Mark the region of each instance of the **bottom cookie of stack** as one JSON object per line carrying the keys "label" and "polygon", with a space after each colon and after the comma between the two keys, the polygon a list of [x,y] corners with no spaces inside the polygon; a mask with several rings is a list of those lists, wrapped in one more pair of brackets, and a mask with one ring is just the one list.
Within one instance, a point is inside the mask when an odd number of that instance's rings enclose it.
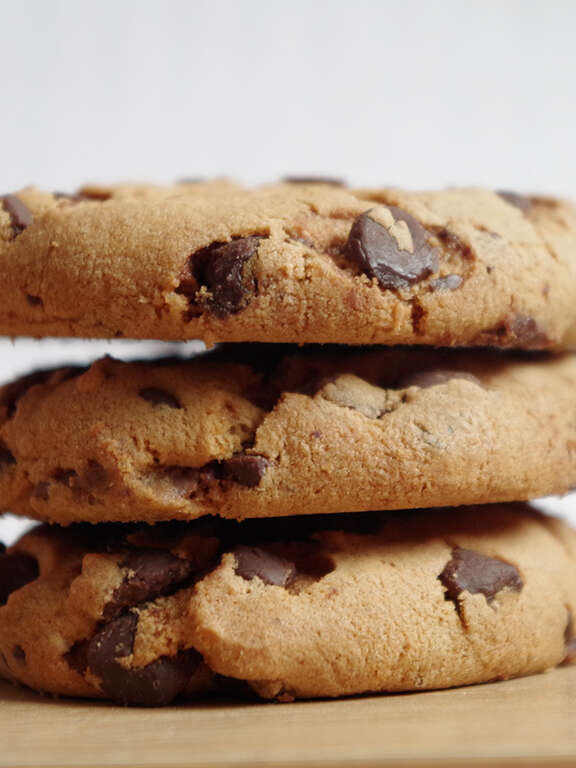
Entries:
{"label": "bottom cookie of stack", "polygon": [[559,520],[542,515],[526,504],[499,504],[451,509],[329,515],[234,522],[208,518],[186,523],[75,525],[65,528],[39,526],[0,557],[0,675],[35,689],[58,694],[111,699],[124,704],[155,706],[212,693],[254,696],[285,701],[306,697],[332,697],[369,692],[422,690],[483,682],[536,673],[572,659],[576,652],[572,621],[576,608],[576,533]]}

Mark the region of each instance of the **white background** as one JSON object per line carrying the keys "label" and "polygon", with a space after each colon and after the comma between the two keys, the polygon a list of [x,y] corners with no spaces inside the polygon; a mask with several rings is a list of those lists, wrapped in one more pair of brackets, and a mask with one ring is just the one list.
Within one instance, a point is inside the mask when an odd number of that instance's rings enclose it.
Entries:
{"label": "white background", "polygon": [[[50,189],[71,190],[85,181],[151,180],[164,182],[185,176],[230,175],[248,183],[270,180],[289,173],[338,175],[355,184],[396,184],[415,187],[473,184],[576,196],[576,43],[576,3],[569,0],[405,0],[383,1],[239,0],[202,2],[191,0],[0,0],[0,113],[1,191],[9,192],[31,183]],[[66,342],[62,347],[0,340],[0,381],[47,360],[87,358],[115,348]],[[13,535],[13,523],[4,521],[0,526],[6,537]],[[124,345],[118,354],[134,354],[134,345]],[[564,511],[576,504],[565,499]]]}

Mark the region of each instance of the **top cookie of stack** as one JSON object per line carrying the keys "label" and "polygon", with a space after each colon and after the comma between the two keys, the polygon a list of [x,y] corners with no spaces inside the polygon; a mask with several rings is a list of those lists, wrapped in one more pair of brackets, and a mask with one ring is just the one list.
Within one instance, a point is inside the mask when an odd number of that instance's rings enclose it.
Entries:
{"label": "top cookie of stack", "polygon": [[0,212],[0,333],[13,335],[151,338],[173,340],[296,342],[300,343],[476,345],[538,349],[569,347],[576,336],[576,208],[563,201],[470,189],[420,193],[395,189],[351,190],[334,183],[304,183],[300,180],[248,190],[227,181],[176,184],[171,187],[128,185],[84,188],[77,195],[47,194],[31,188],[3,197]]}

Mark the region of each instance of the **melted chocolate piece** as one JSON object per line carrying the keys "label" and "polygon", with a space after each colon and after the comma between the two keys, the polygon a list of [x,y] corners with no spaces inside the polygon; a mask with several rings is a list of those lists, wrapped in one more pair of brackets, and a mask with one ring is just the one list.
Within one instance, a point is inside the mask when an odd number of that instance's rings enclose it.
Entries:
{"label": "melted chocolate piece", "polygon": [[2,207],[10,215],[12,229],[15,237],[22,233],[26,228],[32,224],[33,220],[33,215],[26,205],[17,197],[13,195],[7,195],[2,198]]}
{"label": "melted chocolate piece", "polygon": [[501,590],[506,589],[518,592],[522,590],[524,584],[517,568],[513,565],[501,559],[489,557],[478,552],[462,548],[457,548],[452,551],[452,557],[438,578],[445,588],[445,599],[456,601],[463,592],[483,594],[489,604]]}
{"label": "melted chocolate piece", "polygon": [[221,462],[221,467],[225,477],[229,477],[241,485],[249,487],[253,487],[258,486],[266,471],[269,465],[269,461],[262,456],[258,456],[239,454]]}
{"label": "melted chocolate piece", "polygon": [[482,387],[480,380],[474,375],[464,371],[447,370],[439,369],[433,369],[431,370],[423,371],[408,375],[401,379],[398,384],[398,388],[407,388],[413,386],[424,388],[428,388],[442,384],[454,379],[464,379],[472,382]]}
{"label": "melted chocolate piece", "polygon": [[69,667],[82,675],[85,673],[88,666],[87,656],[89,641],[87,640],[82,640],[75,643],[63,656]]}
{"label": "melted chocolate piece", "polygon": [[534,318],[520,313],[515,313],[509,317],[507,324],[509,332],[523,347],[530,348],[538,348],[550,345],[550,340],[546,332],[542,329]]}
{"label": "melted chocolate piece", "polygon": [[158,388],[151,387],[141,389],[138,394],[141,398],[155,406],[160,405],[166,405],[171,408],[176,409],[181,409],[182,407],[178,399],[173,395],[165,390]]}
{"label": "melted chocolate piece", "polygon": [[29,583],[35,580],[38,576],[39,572],[37,560],[33,557],[24,553],[16,553],[6,554],[4,553],[0,555],[0,606],[4,605],[12,593]]}
{"label": "melted chocolate piece", "polygon": [[346,247],[346,253],[349,259],[358,265],[364,273],[377,279],[382,289],[407,289],[412,285],[421,281],[438,270],[438,253],[428,242],[429,234],[416,219],[406,212],[393,206],[387,206],[395,220],[404,221],[412,236],[413,252],[400,249],[396,240],[384,226],[370,217],[370,211],[359,216],[355,221],[351,229]]}
{"label": "melted chocolate piece", "polygon": [[287,587],[296,575],[296,569],[293,563],[283,558],[259,548],[245,545],[239,545],[233,550],[236,560],[235,574],[246,580],[251,580],[256,577],[260,578],[265,584]]}
{"label": "melted chocolate piece", "polygon": [[12,465],[16,463],[15,457],[5,444],[0,442],[0,470],[3,466]]}
{"label": "melted chocolate piece", "polygon": [[104,619],[110,619],[119,615],[125,607],[140,604],[159,596],[168,594],[174,587],[187,579],[192,574],[192,563],[176,556],[165,550],[148,548],[143,548],[129,552],[119,564],[123,568],[128,572],[120,586],[116,588],[110,601],[106,605],[103,613]]}
{"label": "melted chocolate piece", "polygon": [[88,644],[87,655],[88,668],[100,678],[103,691],[114,700],[124,705],[147,706],[163,706],[169,704],[184,690],[189,679],[201,661],[201,656],[194,651],[187,651],[173,658],[163,656],[143,667],[130,669],[119,664],[117,660],[131,655],[139,617],[132,613],[116,619],[103,627]]}
{"label": "melted chocolate piece", "polygon": [[[262,236],[251,236],[234,239],[227,243],[215,243],[194,253],[190,258],[186,270],[182,276],[180,284],[176,292],[189,297],[193,312],[196,307],[200,312],[205,309],[215,316],[223,318],[239,312],[247,306],[257,289],[257,283],[249,267],[249,263],[257,253]],[[201,287],[205,287],[209,293],[205,296],[198,293]]]}

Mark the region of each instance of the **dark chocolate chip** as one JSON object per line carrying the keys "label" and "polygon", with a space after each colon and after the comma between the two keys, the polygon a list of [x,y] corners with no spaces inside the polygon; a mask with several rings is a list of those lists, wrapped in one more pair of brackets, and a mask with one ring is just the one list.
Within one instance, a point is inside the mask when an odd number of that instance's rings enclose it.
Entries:
{"label": "dark chocolate chip", "polygon": [[77,473],[74,469],[69,469],[59,468],[53,473],[52,478],[54,481],[62,484],[68,487],[72,487],[72,480],[77,477]]}
{"label": "dark chocolate chip", "polygon": [[463,278],[460,276],[455,274],[452,274],[430,281],[430,288],[436,292],[445,292],[457,290],[463,284]]}
{"label": "dark chocolate chip", "polygon": [[12,465],[16,463],[15,457],[5,444],[0,442],[0,470],[3,466]]}
{"label": "dark chocolate chip", "polygon": [[75,643],[63,656],[70,668],[83,675],[86,671],[88,665],[87,656],[89,641],[87,640],[82,640]]}
{"label": "dark chocolate chip", "polygon": [[472,374],[464,371],[433,369],[434,370],[423,371],[411,374],[404,377],[398,382],[398,388],[407,388],[413,386],[421,388],[427,388],[443,384],[453,379],[464,379],[481,386],[480,380]]}
{"label": "dark chocolate chip", "polygon": [[508,318],[507,323],[508,332],[524,347],[529,348],[538,348],[550,345],[550,340],[546,332],[542,329],[534,318],[520,313],[515,313]]}
{"label": "dark chocolate chip", "polygon": [[26,296],[27,303],[31,306],[35,306],[34,307],[43,305],[43,301],[41,297],[28,294]]}
{"label": "dark chocolate chip", "polygon": [[269,465],[269,461],[261,456],[239,454],[221,462],[221,467],[225,476],[231,478],[238,483],[244,486],[251,487],[258,486],[264,475]]}
{"label": "dark chocolate chip", "polygon": [[175,467],[166,467],[162,468],[155,474],[159,478],[168,478],[174,488],[183,496],[193,497],[196,493],[209,491],[218,486],[220,482],[218,478],[218,468],[216,462],[211,462],[201,468]]}
{"label": "dark chocolate chip", "polygon": [[15,659],[20,662],[26,664],[26,654],[23,648],[19,645],[15,645],[12,652]]}
{"label": "dark chocolate chip", "polygon": [[358,265],[368,276],[376,278],[383,289],[405,289],[429,276],[438,270],[438,252],[428,244],[429,234],[414,217],[399,208],[388,206],[395,220],[405,221],[412,236],[413,252],[400,249],[396,240],[383,225],[371,218],[370,211],[359,216],[352,226],[346,247],[346,253],[349,259]]}
{"label": "dark chocolate chip", "polygon": [[33,221],[33,217],[31,212],[25,204],[17,197],[13,195],[7,195],[2,198],[2,207],[10,215],[12,229],[15,237],[22,233],[27,227],[31,225]]}
{"label": "dark chocolate chip", "polygon": [[32,493],[32,497],[38,499],[46,501],[49,499],[49,482],[43,481],[36,484],[33,489]]}
{"label": "dark chocolate chip", "polygon": [[[194,306],[201,311],[205,309],[217,317],[224,317],[237,313],[246,307],[258,288],[249,263],[257,253],[259,244],[262,239],[259,235],[233,239],[227,243],[215,243],[194,253],[190,258],[186,270],[182,276],[180,284],[176,292],[186,295],[189,299],[193,310]],[[198,291],[203,286],[209,291],[205,297]]]}
{"label": "dark chocolate chip", "polygon": [[537,322],[534,318],[520,313],[514,313],[507,316],[498,326],[484,330],[481,335],[482,343],[500,346],[517,347],[528,349],[544,349],[550,346],[551,341],[547,333]]}
{"label": "dark chocolate chip", "polygon": [[445,588],[445,599],[455,601],[463,592],[483,594],[487,601],[491,602],[499,592],[505,589],[520,592],[524,585],[517,568],[513,565],[501,559],[489,557],[473,550],[461,548],[455,548],[452,552],[452,557],[438,577]]}
{"label": "dark chocolate chip", "polygon": [[296,575],[296,569],[293,563],[283,558],[259,548],[245,545],[238,545],[233,551],[236,561],[235,574],[246,580],[251,580],[255,577],[259,577],[265,584],[287,587]]}
{"label": "dark chocolate chip", "polygon": [[145,548],[128,553],[118,565],[128,571],[122,583],[115,589],[111,599],[104,608],[103,615],[105,619],[111,619],[120,614],[125,607],[137,605],[148,601],[154,598],[171,592],[174,586],[186,580],[192,571],[192,563],[176,556],[166,550]]}
{"label": "dark chocolate chip", "polygon": [[339,178],[331,177],[300,176],[299,176],[287,176],[282,179],[283,182],[289,184],[300,184],[304,185],[313,184],[318,184],[322,185],[343,187],[347,186],[347,182]]}
{"label": "dark chocolate chip", "polygon": [[524,195],[509,191],[502,191],[498,190],[497,194],[508,203],[525,213],[532,207],[533,202],[532,198]]}
{"label": "dark chocolate chip", "polygon": [[469,244],[465,242],[453,231],[445,227],[439,229],[435,229],[435,233],[442,246],[442,249],[450,254],[467,260],[471,259],[473,255]]}
{"label": "dark chocolate chip", "polygon": [[89,460],[80,478],[80,484],[83,488],[92,489],[101,489],[107,487],[109,484],[109,478],[107,470],[96,460]]}
{"label": "dark chocolate chip", "polygon": [[163,706],[172,702],[185,688],[190,677],[201,661],[201,656],[194,651],[182,653],[174,658],[162,657],[143,667],[130,669],[119,664],[117,660],[131,655],[139,617],[132,613],[118,618],[106,625],[89,642],[87,653],[88,668],[101,679],[102,690],[115,701],[125,705],[146,706]]}
{"label": "dark chocolate chip", "polygon": [[178,399],[167,391],[160,388],[149,387],[147,388],[140,389],[138,394],[141,398],[154,405],[166,405],[171,408],[176,409],[181,409],[182,407]]}
{"label": "dark chocolate chip", "polygon": [[28,554],[20,553],[13,553],[9,554],[0,554],[0,606],[5,604],[12,593],[29,583],[35,580],[39,574],[38,564],[36,559]]}

